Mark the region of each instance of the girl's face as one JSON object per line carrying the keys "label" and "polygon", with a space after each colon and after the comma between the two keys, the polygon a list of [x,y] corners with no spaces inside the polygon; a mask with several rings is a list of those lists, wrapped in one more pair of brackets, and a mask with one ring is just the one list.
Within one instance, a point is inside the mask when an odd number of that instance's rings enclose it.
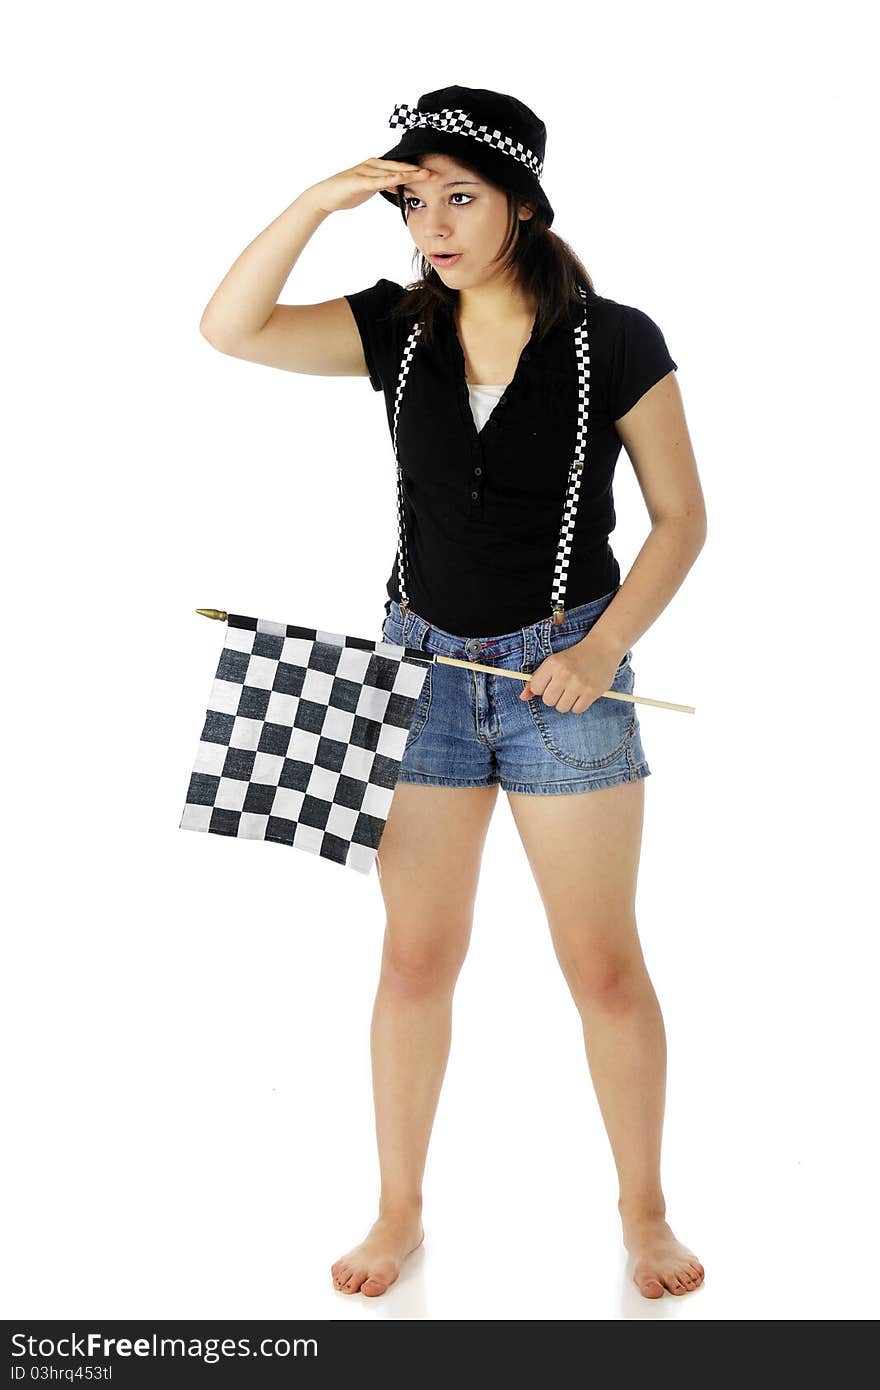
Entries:
{"label": "girl's face", "polygon": [[[419,179],[416,185],[403,185],[408,228],[417,247],[451,288],[459,289],[484,283],[502,273],[498,262],[493,261],[502,247],[507,230],[508,206],[506,193],[470,168],[445,155],[418,156],[413,162],[430,171],[428,177]],[[448,263],[435,259],[436,252],[456,252],[460,258]],[[529,208],[521,207],[518,212],[521,219],[532,216]]]}

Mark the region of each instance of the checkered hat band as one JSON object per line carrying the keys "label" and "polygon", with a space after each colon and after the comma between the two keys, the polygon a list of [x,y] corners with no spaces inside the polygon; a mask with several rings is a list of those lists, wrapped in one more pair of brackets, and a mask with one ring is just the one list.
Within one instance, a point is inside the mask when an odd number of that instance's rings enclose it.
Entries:
{"label": "checkered hat band", "polygon": [[533,152],[520,142],[487,124],[478,125],[466,111],[455,108],[445,108],[435,112],[423,112],[405,103],[397,103],[389,120],[389,127],[409,129],[421,127],[430,127],[448,133],[467,136],[491,147],[519,161],[540,180],[543,169],[543,161]]}

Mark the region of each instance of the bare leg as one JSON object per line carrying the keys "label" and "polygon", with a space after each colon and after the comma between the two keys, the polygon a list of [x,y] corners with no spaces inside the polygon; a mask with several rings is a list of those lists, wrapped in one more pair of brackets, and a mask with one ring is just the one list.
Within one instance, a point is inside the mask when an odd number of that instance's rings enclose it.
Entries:
{"label": "bare leg", "polygon": [[666,1221],[660,1169],[666,1074],[666,1038],[661,1011],[645,965],[635,919],[635,894],[643,824],[644,780],[578,794],[558,795],[509,794],[511,809],[548,916],[555,951],[581,1018],[588,1064],[618,1172],[620,1213],[625,1245],[635,1259],[634,1280],[645,1297],[686,1293],[701,1284],[705,1270],[694,1254],[675,1237]]}
{"label": "bare leg", "polygon": [[379,874],[387,915],[380,979],[373,1012],[371,1036],[375,1114],[381,1182],[378,1218],[365,1239],[331,1266],[335,1286],[348,1293],[381,1294],[398,1276],[402,1259],[422,1242],[422,1182],[431,1131],[450,1049],[453,990],[469,944],[482,850],[499,788],[444,788],[398,782],[381,842]]}

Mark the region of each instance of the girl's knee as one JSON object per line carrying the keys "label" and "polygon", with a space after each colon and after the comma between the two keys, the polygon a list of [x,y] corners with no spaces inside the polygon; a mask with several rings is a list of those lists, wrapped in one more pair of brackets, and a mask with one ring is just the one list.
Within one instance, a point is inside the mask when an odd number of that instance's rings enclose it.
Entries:
{"label": "girl's knee", "polygon": [[449,991],[454,987],[464,959],[464,949],[451,947],[449,940],[438,939],[432,942],[424,939],[396,940],[389,931],[382,963],[382,984],[401,996],[414,997]]}
{"label": "girl's knee", "polygon": [[636,1004],[643,996],[647,984],[650,989],[643,961],[630,954],[611,951],[594,950],[582,953],[576,953],[566,961],[563,967],[567,982],[577,1004],[612,1011],[624,1011]]}

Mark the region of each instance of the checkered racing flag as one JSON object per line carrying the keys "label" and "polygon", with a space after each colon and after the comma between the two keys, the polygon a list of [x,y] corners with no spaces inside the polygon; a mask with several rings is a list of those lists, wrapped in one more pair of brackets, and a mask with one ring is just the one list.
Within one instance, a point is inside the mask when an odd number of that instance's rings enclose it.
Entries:
{"label": "checkered racing flag", "polygon": [[390,807],[410,727],[432,657],[419,649],[228,613],[227,628],[179,828],[240,838],[270,841],[308,851],[365,874],[371,871]]}

